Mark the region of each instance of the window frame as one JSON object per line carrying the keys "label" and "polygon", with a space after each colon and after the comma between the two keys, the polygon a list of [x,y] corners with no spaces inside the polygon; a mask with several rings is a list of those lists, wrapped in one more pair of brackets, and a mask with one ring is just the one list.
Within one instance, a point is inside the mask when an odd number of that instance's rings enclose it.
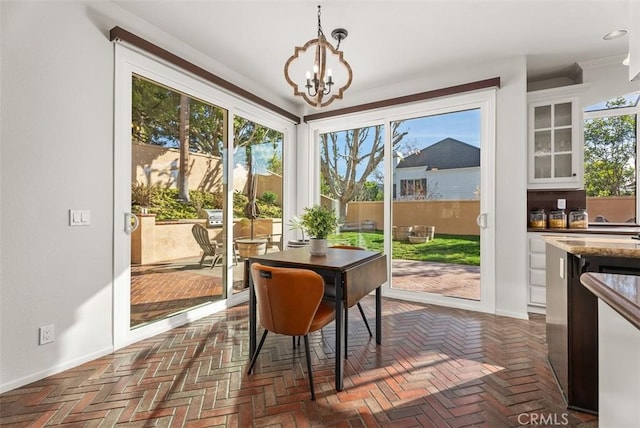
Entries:
{"label": "window frame", "polygon": [[[635,206],[635,223],[616,222],[604,223],[594,223],[590,215],[589,221],[590,225],[605,226],[640,226],[640,193],[638,189],[640,182],[640,124],[638,121],[640,118],[640,102],[634,106],[622,107],[589,111],[583,111],[582,123],[583,127],[583,135],[584,133],[584,125],[587,120],[629,115],[635,115],[636,125],[636,159],[635,172],[636,183]],[[584,134],[583,141],[582,154],[584,160]],[[583,182],[583,185],[586,189],[586,182]],[[585,176],[582,180],[585,181]]]}

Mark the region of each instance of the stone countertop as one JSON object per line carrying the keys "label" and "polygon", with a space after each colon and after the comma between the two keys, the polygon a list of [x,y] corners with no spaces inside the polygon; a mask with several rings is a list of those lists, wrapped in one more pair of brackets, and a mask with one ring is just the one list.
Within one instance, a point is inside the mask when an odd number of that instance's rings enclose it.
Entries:
{"label": "stone countertop", "polygon": [[610,274],[589,272],[581,275],[580,280],[583,285],[617,312],[637,328],[640,329],[640,276],[630,275]]}
{"label": "stone countertop", "polygon": [[640,239],[634,239],[630,236],[624,236],[613,238],[607,238],[595,236],[583,237],[543,235],[544,241],[574,255],[585,256],[602,256],[609,257],[638,258],[638,268],[640,273]]}

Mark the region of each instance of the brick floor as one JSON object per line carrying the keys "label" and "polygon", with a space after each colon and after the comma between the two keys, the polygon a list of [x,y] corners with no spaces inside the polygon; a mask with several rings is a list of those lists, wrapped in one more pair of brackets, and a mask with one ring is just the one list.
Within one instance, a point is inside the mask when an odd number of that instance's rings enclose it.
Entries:
{"label": "brick floor", "polygon": [[476,300],[480,300],[480,268],[476,266],[430,262],[393,259],[392,264],[392,288],[401,290],[432,293],[450,297]]}
{"label": "brick floor", "polygon": [[[219,265],[211,269],[207,266],[199,268],[199,257],[171,262],[137,266],[132,266],[131,293],[131,326],[135,327],[191,308],[206,303],[224,298],[222,287],[222,269]],[[480,269],[476,266],[402,260],[393,260],[392,271],[392,287],[396,289],[439,294],[445,296],[476,300],[480,300]],[[243,262],[234,265],[234,292],[241,291],[243,283]]]}
{"label": "brick floor", "polygon": [[[74,427],[112,426],[135,427],[165,426],[286,427],[417,427],[513,427],[527,425],[534,415],[569,422],[567,426],[596,427],[597,419],[592,415],[566,411],[546,359],[544,316],[534,315],[527,321],[434,306],[385,299],[383,303],[383,344],[379,346],[370,338],[360,317],[351,317],[349,325],[349,352],[345,367],[345,391],[336,392],[333,383],[334,332],[332,324],[310,336],[317,401],[310,401],[303,348],[292,349],[290,337],[272,335],[268,337],[252,375],[245,374],[248,363],[248,309],[246,305],[231,308],[124,348],[110,355],[0,395],[0,425],[7,427],[65,426]],[[366,297],[362,302],[369,319],[374,319],[374,298]]]}

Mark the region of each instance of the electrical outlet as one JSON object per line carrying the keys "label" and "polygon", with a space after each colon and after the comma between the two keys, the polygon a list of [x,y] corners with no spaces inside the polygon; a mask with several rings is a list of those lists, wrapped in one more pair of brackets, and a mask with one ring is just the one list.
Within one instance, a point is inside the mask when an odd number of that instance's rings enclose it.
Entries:
{"label": "electrical outlet", "polygon": [[566,199],[557,199],[557,208],[561,210],[562,210],[566,209]]}
{"label": "electrical outlet", "polygon": [[51,325],[43,326],[39,328],[39,333],[40,338],[39,343],[41,345],[48,343],[50,343],[54,341],[54,326],[52,323]]}

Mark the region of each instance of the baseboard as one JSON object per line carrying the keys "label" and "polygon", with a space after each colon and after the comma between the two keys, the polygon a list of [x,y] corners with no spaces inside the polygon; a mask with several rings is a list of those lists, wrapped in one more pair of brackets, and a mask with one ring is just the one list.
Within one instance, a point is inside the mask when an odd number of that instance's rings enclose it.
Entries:
{"label": "baseboard", "polygon": [[531,313],[546,315],[546,308],[544,307],[528,305],[528,312]]}
{"label": "baseboard", "polygon": [[500,310],[496,310],[495,315],[502,316],[519,319],[527,320],[529,319],[527,311],[523,313],[517,312]]}
{"label": "baseboard", "polygon": [[44,370],[0,385],[0,394],[29,384],[45,378],[76,367],[83,364],[112,353],[114,351],[112,346],[107,348],[88,354],[74,360],[68,361],[62,364],[51,367]]}

